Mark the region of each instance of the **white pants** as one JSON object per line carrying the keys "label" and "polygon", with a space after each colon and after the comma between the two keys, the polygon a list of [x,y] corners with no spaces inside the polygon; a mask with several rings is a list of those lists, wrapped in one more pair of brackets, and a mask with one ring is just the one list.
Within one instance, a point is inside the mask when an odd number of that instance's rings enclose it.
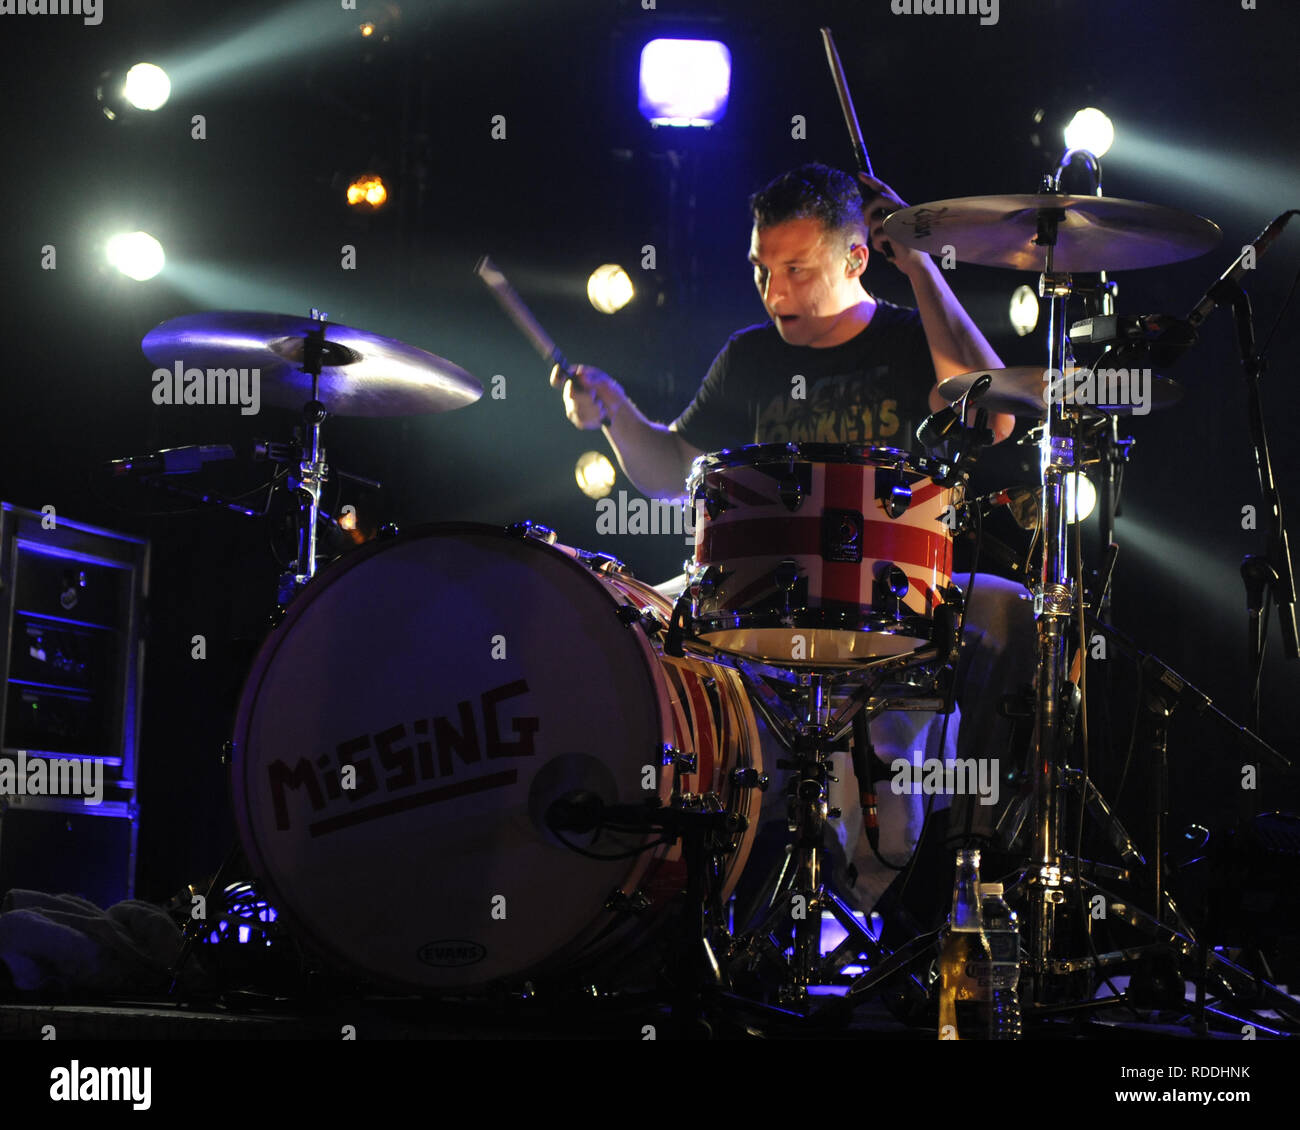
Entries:
{"label": "white pants", "polygon": [[[952,822],[968,830],[989,835],[999,806],[982,804],[979,797],[943,795],[897,794],[892,790],[888,770],[895,758],[997,760],[989,778],[1004,775],[1011,723],[997,712],[1002,696],[1032,682],[1036,649],[1032,601],[1022,585],[988,574],[967,575],[953,578],[969,597],[962,654],[957,671],[958,705],[946,723],[944,715],[914,711],[886,711],[871,722],[870,735],[885,776],[876,786],[881,856],[897,865],[906,863],[917,843],[929,803],[931,812],[953,807]],[[837,753],[831,771],[838,780],[829,786],[829,805],[842,813],[829,823],[835,842],[829,842],[826,874],[844,900],[856,910],[870,911],[897,874],[873,854],[863,831],[858,788],[849,754]],[[764,762],[772,781],[762,803],[758,843],[747,868],[767,869],[780,864],[787,810],[785,788],[788,771],[775,770],[775,760],[791,756],[761,720]]]}

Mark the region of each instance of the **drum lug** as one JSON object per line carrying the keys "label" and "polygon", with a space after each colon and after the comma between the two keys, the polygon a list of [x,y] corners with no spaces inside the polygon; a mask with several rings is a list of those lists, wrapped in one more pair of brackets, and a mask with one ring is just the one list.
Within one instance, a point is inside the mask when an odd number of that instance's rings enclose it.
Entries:
{"label": "drum lug", "polygon": [[675,767],[678,771],[686,773],[694,773],[697,769],[698,759],[696,754],[682,751],[670,745],[664,745],[662,755],[662,765]]}
{"label": "drum lug", "polygon": [[646,605],[640,611],[640,622],[643,629],[649,637],[654,638],[658,637],[666,630],[667,626],[660,617],[658,613],[652,606]]}
{"label": "drum lug", "polygon": [[910,507],[912,496],[911,486],[906,482],[902,469],[878,469],[875,478],[875,493],[887,515],[892,519],[900,518]]}
{"label": "drum lug", "polygon": [[690,578],[688,582],[688,590],[695,600],[711,598],[730,574],[720,566],[711,565]]}
{"label": "drum lug", "polygon": [[745,767],[732,770],[731,780],[734,785],[740,788],[756,788],[761,792],[766,792],[770,782],[769,776],[751,767]]}
{"label": "drum lug", "polygon": [[714,520],[722,513],[731,508],[731,504],[726,499],[721,489],[714,487],[704,487],[703,498],[706,512],[710,520]]}
{"label": "drum lug", "polygon": [[557,539],[556,532],[547,527],[529,520],[525,520],[506,526],[506,532],[511,535],[522,538],[531,537],[542,541],[548,545],[554,545]]}
{"label": "drum lug", "polygon": [[609,554],[584,551],[579,550],[578,559],[592,571],[606,575],[632,576],[632,570],[623,562]]}
{"label": "drum lug", "polygon": [[907,611],[899,606],[909,590],[910,582],[905,572],[893,562],[884,562],[873,583],[873,606],[875,610],[896,619],[900,617],[900,612]]}
{"label": "drum lug", "polygon": [[616,913],[624,913],[641,914],[650,908],[651,903],[648,897],[638,888],[628,895],[619,888],[612,892],[605,902],[604,909]]}
{"label": "drum lug", "polygon": [[773,572],[773,580],[777,587],[788,593],[793,589],[800,577],[800,569],[798,563],[792,559],[786,559],[779,563]]}
{"label": "drum lug", "polygon": [[796,512],[804,502],[804,489],[796,477],[792,474],[783,478],[778,486],[778,495],[789,512]]}
{"label": "drum lug", "polygon": [[632,605],[626,604],[616,607],[616,614],[621,623],[628,627],[640,625],[649,637],[654,638],[661,634],[666,627],[655,609],[648,605],[639,609]]}

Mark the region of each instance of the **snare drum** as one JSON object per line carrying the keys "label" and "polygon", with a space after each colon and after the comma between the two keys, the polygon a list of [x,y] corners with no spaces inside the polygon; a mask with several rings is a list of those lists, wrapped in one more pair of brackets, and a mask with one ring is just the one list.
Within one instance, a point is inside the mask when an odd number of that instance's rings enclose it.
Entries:
{"label": "snare drum", "polygon": [[912,653],[932,640],[934,611],[943,601],[942,590],[952,582],[952,530],[944,520],[953,491],[933,483],[930,463],[893,448],[820,444],[764,444],[703,456],[695,461],[688,489],[695,508],[695,549],[691,580],[694,631],[714,648],[788,667],[845,666]]}
{"label": "snare drum", "polygon": [[[760,735],[737,673],[703,659],[667,657],[659,643],[672,606],[609,559],[488,526],[460,524],[431,527],[359,550],[332,566],[301,594],[261,649],[242,694],[235,731],[234,800],[241,841],[273,904],[299,939],[348,973],[407,990],[461,989],[617,957],[640,945],[686,879],[681,855],[652,846],[662,833],[602,833],[600,839],[554,831],[548,815],[582,793],[627,806],[680,792],[715,794],[750,826],[736,835],[720,881],[722,899],[733,889],[755,834],[760,795],[733,771],[761,768]],[[563,838],[596,853],[626,857],[599,861],[572,851]],[[686,755],[675,768],[663,768],[666,745]]]}

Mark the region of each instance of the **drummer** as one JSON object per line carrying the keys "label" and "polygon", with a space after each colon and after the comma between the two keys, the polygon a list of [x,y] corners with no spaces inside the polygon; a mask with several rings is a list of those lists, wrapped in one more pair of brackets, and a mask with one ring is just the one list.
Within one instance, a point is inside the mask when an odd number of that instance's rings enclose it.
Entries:
{"label": "drummer", "polygon": [[[688,407],[669,425],[648,420],[611,376],[592,366],[576,365],[577,383],[554,369],[551,384],[563,384],[566,415],[580,429],[602,428],[629,479],[648,497],[681,498],[694,459],[706,452],[753,443],[871,444],[912,450],[917,426],[946,403],[938,392],[938,382],[973,370],[1002,368],[1002,362],[954,295],[942,272],[928,254],[886,241],[881,230],[887,214],[906,205],[888,185],[860,172],[861,189],[849,175],[821,164],[807,164],[777,177],[749,199],[752,228],[748,257],[767,322],[738,331],[725,343]],[[946,751],[937,748],[941,729],[934,716],[912,713],[881,716],[871,728],[878,755],[886,761],[921,750],[928,756],[994,756],[998,697],[1032,678],[1034,627],[1028,595],[1021,586],[981,573],[967,615],[966,684],[959,701],[965,719],[955,748],[950,725]],[[908,309],[874,297],[859,283],[873,251],[887,258],[910,282],[917,307]],[[904,852],[917,833],[915,806],[892,814],[888,785],[880,790],[882,851]],[[867,881],[859,901],[869,906],[889,880],[857,843],[856,805],[845,803],[842,838]],[[1015,418],[999,414],[989,419],[995,443],[1011,435]],[[953,579],[966,590],[970,575]]]}

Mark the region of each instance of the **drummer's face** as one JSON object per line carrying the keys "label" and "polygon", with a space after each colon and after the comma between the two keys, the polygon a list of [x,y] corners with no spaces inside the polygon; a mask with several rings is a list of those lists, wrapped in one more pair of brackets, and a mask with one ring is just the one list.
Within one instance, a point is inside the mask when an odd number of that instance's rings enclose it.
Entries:
{"label": "drummer's face", "polygon": [[[838,250],[818,220],[799,218],[752,230],[750,256],[759,295],[781,338],[789,344],[825,348],[847,341],[860,327],[845,315],[863,299],[857,276],[861,272],[850,269],[848,250]],[[865,259],[865,249],[858,249]]]}

